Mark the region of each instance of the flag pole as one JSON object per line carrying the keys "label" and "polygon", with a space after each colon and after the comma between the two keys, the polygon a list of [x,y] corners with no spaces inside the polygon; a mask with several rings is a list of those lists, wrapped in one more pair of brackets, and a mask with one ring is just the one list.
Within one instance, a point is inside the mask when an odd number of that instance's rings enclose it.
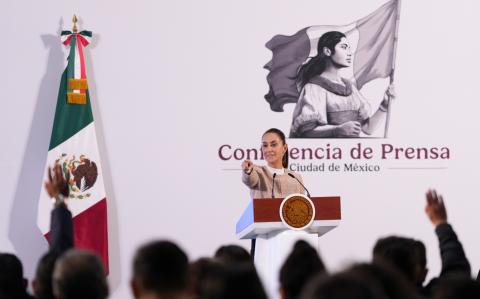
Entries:
{"label": "flag pole", "polygon": [[[400,17],[401,0],[397,0],[397,15],[395,29],[394,42],[393,51],[392,70],[390,76],[390,85],[394,83],[395,66],[397,49],[398,37],[398,32]],[[391,97],[389,94],[388,97],[387,114],[386,116],[384,134],[384,138],[388,138],[388,130],[390,119],[390,105]]]}
{"label": "flag pole", "polygon": [[78,32],[77,25],[78,20],[75,14],[74,14],[72,19],[73,25],[72,31],[73,33],[77,33]]}

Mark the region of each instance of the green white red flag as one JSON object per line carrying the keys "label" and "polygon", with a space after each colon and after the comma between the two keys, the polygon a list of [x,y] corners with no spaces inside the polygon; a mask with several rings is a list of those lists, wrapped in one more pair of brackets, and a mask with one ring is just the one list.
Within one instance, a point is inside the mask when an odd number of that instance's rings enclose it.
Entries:
{"label": "green white red flag", "polygon": [[[86,75],[84,49],[89,44],[92,33],[88,31],[74,32],[62,31],[62,43],[70,49],[67,66],[61,78],[54,120],[43,181],[47,181],[47,169],[57,162],[61,164],[64,172],[69,171],[71,175],[69,183],[70,191],[70,196],[67,200],[68,207],[72,213],[73,218],[75,247],[89,250],[94,252],[102,258],[107,274],[109,269],[108,250],[107,208],[107,203],[100,158]],[[42,184],[38,208],[37,224],[47,240],[50,229],[50,212],[53,207],[53,202],[44,189]]]}

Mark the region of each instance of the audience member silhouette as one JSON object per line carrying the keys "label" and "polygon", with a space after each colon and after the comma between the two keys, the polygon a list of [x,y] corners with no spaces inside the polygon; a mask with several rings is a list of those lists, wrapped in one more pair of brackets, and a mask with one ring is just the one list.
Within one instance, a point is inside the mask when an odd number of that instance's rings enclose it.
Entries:
{"label": "audience member silhouette", "polygon": [[54,299],[52,284],[52,279],[55,263],[59,256],[57,253],[49,252],[42,256],[38,263],[36,270],[35,277],[32,283],[33,291],[35,298],[40,299]]}
{"label": "audience member silhouette", "polygon": [[439,280],[436,288],[432,297],[434,299],[476,299],[480,298],[480,283],[469,278],[464,275],[457,275],[453,274]]}
{"label": "audience member silhouette", "polygon": [[244,248],[237,245],[225,245],[220,247],[219,247],[215,253],[214,257],[220,261],[229,263],[232,262],[236,263],[237,262],[253,262],[252,258],[247,250],[244,249]]}
{"label": "audience member silhouette", "polygon": [[7,298],[12,298],[21,299],[32,298],[27,292],[26,288],[28,284],[27,280],[23,277],[23,267],[21,262],[15,255],[8,253],[0,253],[0,292]]}
{"label": "audience member silhouette", "polygon": [[428,273],[427,261],[426,252],[426,248],[422,241],[417,240],[413,240],[414,254],[416,263],[415,265],[414,274],[415,279],[414,281],[414,285],[418,288],[416,289],[421,289]]}
{"label": "audience member silhouette", "polygon": [[375,285],[377,289],[381,290],[384,297],[391,299],[415,299],[420,298],[415,287],[403,275],[387,264],[383,264],[379,262],[371,263],[372,264],[364,263],[356,264],[349,269],[348,272],[362,278],[366,279],[369,284]]}
{"label": "audience member silhouette", "polygon": [[203,295],[200,299],[267,299],[267,295],[259,278],[253,263],[249,262],[243,262],[241,263],[221,263],[219,270],[209,274],[207,278],[203,283]]}
{"label": "audience member silhouette", "polygon": [[38,263],[35,275],[32,284],[34,294],[37,299],[53,299],[52,277],[55,263],[59,256],[68,250],[74,247],[72,215],[67,206],[64,199],[69,197],[69,175],[68,171],[64,176],[61,166],[57,163],[53,168],[48,168],[48,179],[45,183],[45,188],[50,197],[55,200],[54,208],[51,213],[50,232],[49,234],[50,238],[49,242],[50,246],[49,251],[41,257]]}
{"label": "audience member silhouette", "polygon": [[377,241],[373,249],[373,261],[375,262],[388,263],[405,276],[411,283],[415,283],[416,279],[416,268],[418,264],[416,251],[415,248],[415,239],[396,236],[387,236],[389,237],[382,238]]}
{"label": "audience member silhouette", "polygon": [[355,273],[343,272],[342,272],[331,275],[322,275],[318,276],[308,283],[300,296],[301,299],[336,299],[340,298],[345,299],[389,299],[383,293],[381,289],[375,284],[370,283],[368,280]]}
{"label": "audience member silhouette", "polygon": [[318,254],[317,250],[304,241],[302,240],[296,242],[292,251],[282,266],[279,274],[281,299],[297,299],[305,284],[313,277],[319,274],[326,273],[326,269]]}
{"label": "audience member silhouette", "polygon": [[[461,298],[465,299],[480,298],[480,282],[471,279],[470,266],[462,246],[447,219],[447,213],[442,197],[433,190],[429,190],[426,195],[425,212],[433,225],[439,241],[442,264],[441,273],[424,286],[425,279],[428,272],[425,245],[419,240],[397,236],[390,236],[379,239],[373,248],[373,262],[369,264],[357,264],[339,273],[328,275],[316,249],[304,241],[298,241],[284,263],[279,273],[281,299],[328,299],[332,298],[355,299],[413,299],[422,298],[445,299]],[[140,299],[245,299],[268,299],[249,253],[242,247],[235,245],[225,245],[217,249],[213,258],[202,258],[189,265],[187,255],[175,244],[168,241],[153,241],[139,248],[134,256],[131,286],[135,298]],[[32,286],[37,299],[104,299],[108,297],[109,291],[102,263],[96,255],[85,251],[70,249],[74,246],[72,216],[63,199],[69,195],[68,182],[69,174],[64,175],[59,164],[49,171],[45,187],[50,196],[56,200],[51,216],[50,249],[39,261]],[[32,299],[26,290],[27,282],[23,277],[22,263],[15,255],[2,253],[0,257],[0,299]]]}
{"label": "audience member silhouette", "polygon": [[435,190],[429,190],[426,195],[426,204],[425,211],[429,219],[434,226],[439,241],[442,264],[442,268],[439,277],[434,278],[425,286],[422,285],[428,271],[426,267],[426,258],[424,245],[419,241],[407,238],[397,237],[394,236],[380,239],[375,246],[373,252],[374,260],[381,260],[389,263],[406,276],[412,283],[416,285],[420,293],[426,297],[430,297],[436,285],[439,278],[454,274],[470,277],[470,265],[467,259],[463,248],[451,226],[447,221],[447,214],[443,199]]}
{"label": "audience member silhouette", "polygon": [[86,251],[71,249],[62,255],[57,261],[54,268],[53,279],[53,291],[56,299],[104,299],[108,297],[109,291],[103,265],[99,257],[92,253]]}
{"label": "audience member silhouette", "polygon": [[188,259],[186,254],[174,243],[167,241],[154,241],[139,248],[137,251],[133,261],[133,276],[131,282],[131,287],[135,298],[167,298],[172,299],[184,297],[187,289]]}

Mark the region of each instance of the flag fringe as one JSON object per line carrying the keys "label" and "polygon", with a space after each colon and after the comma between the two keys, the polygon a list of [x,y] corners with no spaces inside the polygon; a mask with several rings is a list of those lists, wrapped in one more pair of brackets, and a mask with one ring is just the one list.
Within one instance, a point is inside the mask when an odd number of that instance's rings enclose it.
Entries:
{"label": "flag fringe", "polygon": [[76,104],[85,105],[86,103],[86,94],[76,93],[67,93],[67,103],[72,104]]}
{"label": "flag fringe", "polygon": [[84,90],[88,89],[87,79],[69,79],[68,82],[68,90]]}

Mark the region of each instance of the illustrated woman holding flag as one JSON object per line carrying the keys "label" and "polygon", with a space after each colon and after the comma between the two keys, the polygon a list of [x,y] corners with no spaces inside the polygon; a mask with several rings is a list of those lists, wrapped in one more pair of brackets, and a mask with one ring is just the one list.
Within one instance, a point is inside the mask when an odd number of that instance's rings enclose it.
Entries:
{"label": "illustrated woman holding flag", "polygon": [[344,33],[336,31],[330,31],[322,35],[319,39],[317,48],[318,54],[302,66],[298,74],[298,83],[301,89],[300,96],[295,108],[293,115],[290,137],[297,138],[325,138],[348,137],[359,137],[362,132],[368,135],[374,131],[378,123],[386,117],[389,100],[395,97],[393,85],[389,86],[379,107],[375,110],[356,88],[355,84],[346,79],[341,77],[339,71],[343,68],[350,67],[353,59],[349,43]]}

